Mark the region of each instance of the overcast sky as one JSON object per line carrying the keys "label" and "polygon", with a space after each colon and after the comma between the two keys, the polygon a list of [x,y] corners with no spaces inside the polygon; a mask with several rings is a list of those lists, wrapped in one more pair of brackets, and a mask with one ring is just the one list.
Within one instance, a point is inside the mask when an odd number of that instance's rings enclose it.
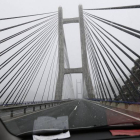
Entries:
{"label": "overcast sky", "polygon": [[[78,4],[82,4],[85,9],[105,7],[121,6],[130,5],[135,5],[140,4],[140,0],[0,0],[0,18],[10,17],[17,16],[34,14],[50,12],[57,11],[60,5],[63,9],[63,17],[65,18],[78,17]],[[134,28],[140,30],[140,19],[139,12],[140,14],[140,9],[131,9],[127,10],[119,10],[97,11],[86,11],[88,12],[106,19]],[[81,49],[80,42],[79,25],[77,24],[66,24],[68,25],[64,25],[64,29],[69,58],[71,68],[81,67]],[[113,28],[103,24],[104,23],[100,23],[103,27],[109,31],[132,49],[139,54],[140,54],[140,40],[124,33]],[[81,81],[82,76],[79,74],[73,76],[74,89],[76,90],[75,85],[76,87],[76,80]],[[130,68],[133,66],[133,63],[129,62],[126,57],[122,56],[124,61],[127,63]],[[11,24],[9,20],[6,24],[0,24],[0,28],[5,27]],[[80,94],[80,84],[78,88]],[[2,35],[5,36],[7,35]]]}

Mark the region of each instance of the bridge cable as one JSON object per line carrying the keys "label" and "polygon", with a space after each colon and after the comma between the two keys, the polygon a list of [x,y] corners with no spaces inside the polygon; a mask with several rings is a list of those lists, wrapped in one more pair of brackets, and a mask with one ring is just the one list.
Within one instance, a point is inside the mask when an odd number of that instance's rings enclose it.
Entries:
{"label": "bridge cable", "polygon": [[108,32],[108,31],[103,28],[98,24],[94,21],[91,19],[89,19],[93,22],[95,23],[93,24],[95,24],[103,30],[108,34],[122,45],[128,50],[132,53],[137,57],[140,59],[140,55],[136,53],[131,49],[119,40],[114,36]]}
{"label": "bridge cable", "polygon": [[[6,86],[1,90],[1,94],[2,92]],[[10,82],[12,79],[11,77]],[[22,64],[22,66],[21,69],[23,66]],[[20,69],[19,68],[19,70],[20,70]],[[16,72],[16,74],[17,74],[17,73]],[[13,77],[14,77],[14,76],[13,75]],[[8,81],[8,83],[9,83],[9,82]],[[11,81],[11,83],[12,83],[12,82]]]}
{"label": "bridge cable", "polygon": [[[97,93],[99,93],[100,99],[101,99],[101,95],[100,94],[102,94],[101,88],[99,88],[99,76],[97,72],[97,66],[96,63],[94,61],[91,61],[94,60],[95,58],[92,58],[95,57],[95,55],[94,56],[93,55],[91,56],[90,52],[89,52],[90,50],[89,50],[89,47],[91,44],[89,44],[89,39],[88,38],[87,49],[89,53],[89,59],[91,64],[92,75],[94,75],[93,78],[95,77],[95,85],[97,88],[98,91]],[[87,33],[86,33],[86,36],[87,36]],[[94,67],[94,70],[93,67]],[[91,60],[91,59],[93,59]],[[94,65],[93,64],[94,64]],[[98,75],[98,76],[97,76]]]}
{"label": "bridge cable", "polygon": [[[125,64],[119,57],[112,49],[103,38],[102,38],[104,41],[109,47],[113,52],[119,59],[125,66],[134,77],[139,83],[139,79],[138,81],[137,78],[136,79],[134,75]],[[96,32],[97,32],[97,31],[96,30]],[[115,61],[115,60],[114,59],[114,61]],[[122,78],[121,77],[121,79],[122,79]],[[124,80],[123,81],[124,83]],[[130,93],[131,93],[131,92],[130,91]]]}
{"label": "bridge cable", "polygon": [[49,99],[50,89],[52,82],[52,75],[54,70],[54,66],[56,54],[57,46],[56,47],[53,58],[52,63],[52,67],[50,79],[49,88],[47,98],[47,102]]}
{"label": "bridge cable", "polygon": [[[109,77],[107,76],[107,74],[103,66],[102,63],[99,57],[98,58],[99,59],[103,69],[110,85],[111,89],[113,93],[115,98],[117,97],[115,91],[112,85],[110,80],[109,80]],[[100,49],[99,49],[98,45],[96,43],[93,39],[94,42],[100,54],[102,57],[105,64],[111,76],[112,76],[110,72],[110,69],[101,51],[100,51]],[[95,37],[95,35],[94,32],[92,31],[93,34],[94,34]],[[90,30],[92,29],[89,26]],[[124,100],[124,97],[123,100]],[[92,37],[92,36],[91,36]],[[96,50],[96,49],[95,49]],[[97,52],[97,51],[96,51]]]}
{"label": "bridge cable", "polygon": [[[105,59],[104,57],[104,61],[107,67],[107,69],[108,69],[111,76],[119,92],[121,90],[122,91],[121,85],[119,83],[111,69],[107,63],[107,61]],[[110,59],[107,54],[103,47],[105,46],[101,43],[101,41],[96,37],[98,36],[94,35],[96,38],[98,42],[103,49],[103,50],[106,54],[109,59],[110,61]],[[124,97],[121,93],[121,96],[123,100],[127,100],[126,97]],[[102,56],[103,56],[103,55],[102,54]],[[112,61],[111,60],[111,62],[112,62]]]}
{"label": "bridge cable", "polygon": [[[115,59],[110,55],[113,60]],[[113,62],[118,63],[116,61]],[[132,93],[131,95],[133,96]],[[130,91],[130,93],[131,93],[131,92]],[[134,97],[133,98],[134,100]]]}
{"label": "bridge cable", "polygon": [[106,10],[119,9],[133,9],[140,8],[140,5],[132,5],[128,6],[124,6],[114,7],[102,8],[88,9],[83,9],[86,10]]}
{"label": "bridge cable", "polygon": [[[114,82],[119,92],[121,90],[122,91],[121,85],[119,84],[118,80],[115,77],[113,73],[113,77],[112,76],[113,80],[116,80]],[[112,60],[110,58],[106,52],[106,51],[104,50],[105,53],[106,53],[107,56],[112,64],[113,66],[115,65],[113,64]],[[101,46],[102,44],[99,43]],[[125,100],[128,100],[125,98]],[[123,95],[120,95],[123,96]],[[123,99],[124,99],[124,96]],[[99,40],[98,40],[99,41]],[[103,49],[104,49],[104,48]],[[115,67],[116,68],[116,67]],[[114,78],[113,77],[114,77]],[[118,87],[119,86],[119,87]]]}
{"label": "bridge cable", "polygon": [[[49,69],[49,73],[46,80],[45,85],[43,92],[41,102],[43,100],[45,92],[49,78],[50,74],[53,64],[55,56],[55,53],[54,54],[52,60],[51,65]],[[55,51],[56,53],[57,46],[56,44],[56,46]],[[48,92],[47,96],[49,94]],[[47,100],[47,99],[46,98],[46,100]]]}
{"label": "bridge cable", "polygon": [[6,28],[0,29],[0,32],[7,30],[12,29],[16,27],[17,27],[28,24],[34,22],[47,18],[55,15],[55,14],[47,16],[37,19],[33,20],[19,24],[12,26]]}
{"label": "bridge cable", "polygon": [[[39,57],[42,57],[40,55],[38,55],[38,58],[36,54],[35,57],[36,59],[33,58],[34,61],[34,63],[32,63],[32,65],[30,64],[30,67],[28,67],[28,69],[27,68],[23,75],[21,76],[25,78],[24,75],[26,75],[28,77],[31,77],[27,75],[30,75],[30,73],[32,73],[32,71],[29,73],[29,71],[28,70],[30,68],[31,71],[31,68],[33,68],[35,66],[34,64],[36,64],[36,60],[38,60]],[[39,46],[38,48],[40,49],[40,48],[43,48]],[[23,78],[22,78],[21,83],[23,81]],[[23,84],[25,84],[26,81]],[[20,86],[20,83],[19,83]],[[14,101],[15,99],[13,100]],[[40,53],[41,54],[41,52]],[[28,80],[26,79],[26,80]],[[45,48],[45,47],[44,48]],[[32,61],[33,62],[33,61]],[[34,65],[34,66],[33,66]],[[27,71],[27,72],[26,71]],[[25,72],[26,72],[26,73]],[[27,83],[26,83],[27,84]],[[22,86],[23,87],[23,86]],[[23,89],[24,89],[24,88]],[[21,90],[21,89],[20,89]],[[18,92],[19,93],[19,92]],[[22,92],[21,92],[22,93]]]}
{"label": "bridge cable", "polygon": [[[26,66],[27,65],[29,61],[27,61],[27,60],[31,60],[33,58],[31,56],[33,55],[30,55],[30,56],[24,63],[19,69],[19,71],[22,67],[25,68],[24,66]],[[35,45],[39,45],[38,44],[40,40],[40,39],[32,46],[35,47]],[[2,79],[2,81],[7,77],[9,75],[6,75],[6,77],[4,77],[4,79]],[[7,72],[1,77],[3,78],[4,75],[5,76],[5,74],[7,74]],[[34,49],[36,50],[38,48]],[[12,80],[11,78],[10,82]],[[45,33],[45,30],[44,31]],[[33,54],[33,53],[32,52],[32,54]],[[19,64],[20,64],[20,63],[19,62]],[[18,66],[18,65],[17,64],[17,66]],[[9,68],[9,70],[10,70],[10,69]],[[23,69],[22,68],[22,70],[23,70]],[[34,52],[35,52],[35,51],[34,51]],[[31,58],[31,59],[30,59],[30,58]]]}
{"label": "bridge cable", "polygon": [[50,54],[49,55],[46,63],[42,74],[38,85],[37,88],[35,95],[33,99],[33,103],[34,102],[38,91],[40,85],[44,74],[46,70],[48,63],[48,62],[50,58],[51,53],[53,49],[53,46],[50,51]]}
{"label": "bridge cable", "polygon": [[[109,21],[109,23],[103,20],[100,20],[102,19],[98,17],[97,19],[97,16],[92,15],[88,13],[85,12],[83,13],[91,17],[104,23],[113,27],[122,31],[135,37],[140,39],[140,35],[137,34],[129,31],[125,29],[124,29],[112,24],[112,22],[110,23]],[[139,30],[138,32],[140,32]]]}
{"label": "bridge cable", "polygon": [[53,12],[45,13],[38,14],[28,15],[15,17],[2,18],[0,20],[6,20],[18,18],[28,17],[35,16],[48,14],[57,13],[57,11]]}
{"label": "bridge cable", "polygon": [[[42,35],[42,32],[40,33],[34,37],[21,48],[15,53],[12,55],[1,64],[1,69],[4,67],[17,56],[27,48],[38,38],[41,33]],[[50,30],[50,26],[49,25],[48,30]]]}
{"label": "bridge cable", "polygon": [[[20,71],[22,71],[25,67],[23,67],[23,68],[22,67],[18,70],[19,74],[16,77],[20,74]],[[22,66],[24,66],[23,64]],[[11,83],[12,84],[13,81]],[[9,86],[11,86],[9,85]],[[29,60],[30,61],[30,60]],[[21,68],[22,68],[22,69]],[[21,69],[21,70],[20,69]],[[19,71],[20,70],[20,71]],[[16,74],[17,74],[17,73]],[[11,78],[12,79],[12,78]]]}
{"label": "bridge cable", "polygon": [[52,23],[54,19],[53,20],[49,20],[51,21],[47,23],[36,30],[28,35],[21,39],[15,43],[13,44],[9,47],[1,52],[0,55],[1,56],[6,53],[20,44],[26,40],[31,37],[35,34],[40,31],[47,26],[49,27],[51,23]]}
{"label": "bridge cable", "polygon": [[[102,76],[103,82],[108,92],[106,93],[106,90],[104,90],[104,92],[107,100],[107,93],[108,93],[108,94],[110,98],[111,101],[112,99],[110,93],[106,84],[105,80],[103,76],[103,74],[100,67],[99,68],[99,63],[98,62],[95,54],[93,54],[92,53],[92,58],[93,60],[93,55],[95,55],[95,59],[94,59],[97,70],[98,74],[100,73],[101,76],[98,77],[100,77],[100,81]],[[91,46],[90,44],[90,48],[91,50]],[[93,49],[92,52],[93,53]],[[102,85],[103,85],[103,84],[102,83]]]}
{"label": "bridge cable", "polygon": [[[103,76],[100,76],[103,74],[99,72],[99,68],[97,66],[97,70],[99,77],[99,78],[101,85],[102,89],[101,87],[102,91],[101,89],[102,93],[101,91],[103,99],[105,100],[106,97],[107,100],[107,96],[105,88],[104,88],[102,80]],[[105,93],[105,98],[104,96],[103,91]],[[97,64],[97,63],[96,62],[96,64]],[[102,78],[101,79],[101,77],[102,77]]]}
{"label": "bridge cable", "polygon": [[[38,91],[38,89],[40,85],[41,81],[45,71],[45,68],[42,75],[38,86],[34,97],[33,99],[33,103],[34,102],[36,95]],[[47,60],[45,67],[47,66],[48,62],[49,59],[52,51],[53,47],[51,49],[51,46],[48,51],[49,52],[50,50],[50,53]],[[53,41],[56,42],[54,41],[55,37],[54,35],[55,35],[54,33],[53,38],[54,38]],[[53,44],[51,45],[53,46]]]}
{"label": "bridge cable", "polygon": [[[1,82],[3,82],[3,79],[4,81],[6,77],[19,65],[30,53],[31,51],[32,53],[32,51],[35,47],[33,46],[37,44],[35,44],[25,53],[24,54],[16,63],[13,63],[15,64],[11,66],[5,73],[1,78]],[[41,33],[41,35],[40,33],[37,38],[41,36],[42,33],[43,34],[45,32],[47,31],[45,31],[46,29],[48,28],[44,29]],[[38,42],[39,41],[35,42],[38,43]],[[27,58],[27,60],[28,60],[28,59]],[[26,63],[26,62],[25,61],[25,63]]]}
{"label": "bridge cable", "polygon": [[90,14],[86,12],[85,13],[85,14],[91,17],[96,19],[97,20],[101,19],[99,20],[101,21],[105,21],[111,25],[111,27],[113,23],[114,24],[123,28],[127,29],[136,33],[140,34],[140,31],[129,27],[123,25],[118,23],[112,22],[114,21],[107,20],[103,18]]}
{"label": "bridge cable", "polygon": [[[106,63],[108,66],[109,69],[108,69],[111,73],[110,74],[111,74],[111,76],[118,90],[118,92],[120,90],[122,91],[121,85],[119,83],[111,69],[110,68],[106,61]],[[109,52],[107,50],[103,44],[103,43],[102,44],[98,37],[95,35],[95,33],[93,33],[98,42],[106,54],[107,57],[109,58],[110,61],[113,64],[109,57],[108,57],[108,54],[110,55]],[[106,51],[109,53],[107,54]],[[123,96],[123,95],[120,95]],[[124,99],[124,97],[123,98]],[[105,51],[106,50],[106,51]]]}
{"label": "bridge cable", "polygon": [[[51,35],[50,38],[46,43],[47,44],[43,46],[45,46],[48,45],[49,42],[49,46],[51,45],[52,47],[54,42],[53,41],[55,40],[56,36],[55,37],[56,33],[56,30],[52,30],[53,32],[51,34],[53,33],[52,37]],[[31,87],[39,72],[41,68],[41,65],[37,72],[34,78],[33,79],[33,80],[30,86],[29,87],[29,88],[25,96],[24,97],[23,101],[21,101],[22,99],[19,101],[23,103],[25,99],[28,94]],[[48,54],[49,53],[46,53],[48,49],[49,48],[47,48],[44,53],[45,58],[44,59],[42,63],[43,64]],[[57,29],[57,26],[56,27]],[[50,41],[51,41],[51,42],[50,43]],[[46,54],[46,55],[45,56],[45,54]]]}
{"label": "bridge cable", "polygon": [[[130,57],[130,55],[127,54],[124,50],[121,49],[121,48],[108,37],[104,33],[87,19],[90,22],[90,24],[102,39],[104,40],[104,41],[107,45],[122,63],[126,68],[133,76],[137,80],[138,83],[140,83],[140,81],[131,71],[127,66],[120,58],[115,52],[101,36],[97,31],[98,30],[99,32],[102,33],[106,38],[109,39],[116,47],[119,48],[119,50],[121,50],[132,62],[135,62],[135,60],[132,57]],[[135,63],[140,68],[140,67],[138,63]],[[98,29],[96,30],[96,29]],[[96,28],[96,29],[95,29]]]}
{"label": "bridge cable", "polygon": [[[48,18],[47,20],[45,20],[39,23],[29,27],[30,28],[27,28],[21,31],[7,37],[1,40],[0,39],[0,44],[1,44],[13,38],[26,32],[30,30],[43,24],[47,22],[48,22]],[[55,17],[52,17],[51,19],[50,17],[49,21],[52,19]],[[54,15],[55,16],[56,18],[56,15]]]}
{"label": "bridge cable", "polygon": [[[102,43],[102,47],[107,56],[114,67],[116,71],[117,70],[112,61],[108,55],[109,54],[110,56],[110,54],[103,44]],[[130,96],[133,96],[131,92],[128,92],[132,95]],[[111,57],[115,62],[114,57],[113,59],[111,55]],[[106,53],[106,51],[107,51],[107,52]],[[133,74],[132,73],[132,75],[133,75]],[[135,78],[135,77],[134,76],[134,78]],[[116,80],[117,80],[117,79],[116,78]],[[120,84],[119,85],[120,87]]]}
{"label": "bridge cable", "polygon": [[57,73],[58,69],[57,70],[58,66],[58,55],[57,57],[57,62],[56,60],[57,65],[56,63],[55,75],[53,87],[52,94],[52,100],[54,100],[54,96],[53,96],[55,93],[57,81],[58,71]]}
{"label": "bridge cable", "polygon": [[[26,79],[30,76],[31,77],[30,75],[31,67],[34,68],[32,67],[34,63],[35,64],[36,60],[35,62],[36,59],[30,63],[30,66],[28,67],[27,68],[24,72],[20,78],[11,91],[3,103],[4,104],[6,102],[6,104],[10,101],[8,100],[12,100],[11,99],[14,94],[15,92],[16,94],[16,91],[23,81],[24,79],[24,82],[21,87],[17,94],[14,98],[12,104],[15,104],[14,100],[17,98],[19,98],[20,94],[20,92],[22,89],[23,88],[24,90],[23,86],[28,79]],[[38,55],[36,55],[36,58],[39,58],[38,57]],[[26,76],[26,70],[28,72]],[[33,62],[34,62],[32,65],[31,64]],[[34,56],[33,58],[35,58]],[[13,91],[13,95],[12,93]],[[41,51],[41,48],[40,49]],[[33,72],[32,73],[33,75]],[[6,101],[7,100],[7,103]]]}
{"label": "bridge cable", "polygon": [[[107,86],[104,78],[99,64],[98,63],[97,59],[92,47],[90,47],[94,44],[90,44],[90,46],[89,44],[90,50],[87,51],[92,51],[92,60],[96,61],[95,65],[96,63],[98,67],[100,72],[103,79],[103,83],[104,83],[107,90],[108,94],[110,98],[110,100],[112,100],[110,92]],[[91,41],[91,39],[89,39],[89,35],[86,37],[88,37],[88,41]],[[94,55],[95,58],[93,58]],[[107,93],[105,94],[107,95]],[[107,96],[105,97],[107,98]],[[89,53],[89,55],[90,55],[90,54]]]}
{"label": "bridge cable", "polygon": [[[116,96],[115,93],[115,91],[109,79],[109,77],[108,77],[106,72],[103,66],[101,60],[100,62],[101,64],[107,78],[110,85],[111,89],[114,94],[114,98]],[[105,63],[106,65],[106,62],[103,56],[102,55],[102,54],[99,48],[94,40],[93,40],[101,55],[103,59],[103,60]],[[97,60],[97,64],[99,65],[98,62]],[[99,60],[101,59],[99,58],[98,56]],[[103,74],[102,77],[103,79]],[[96,52],[97,52],[97,51],[96,50]],[[107,66],[107,68],[108,68],[108,67]],[[105,82],[105,81],[104,80],[104,82]]]}
{"label": "bridge cable", "polygon": [[132,84],[132,83],[131,82],[131,84]]}
{"label": "bridge cable", "polygon": [[[31,83],[28,89],[27,93],[25,92],[23,92],[27,94],[24,94],[23,96],[24,98],[19,101],[23,103],[28,94],[31,87],[34,82],[34,81],[36,78],[41,68],[41,65],[38,70]],[[43,64],[47,56],[47,53],[42,63]],[[47,50],[44,52],[44,56],[45,54]]]}
{"label": "bridge cable", "polygon": [[[86,42],[87,42],[87,51],[88,51],[89,59],[91,64],[92,75],[94,75],[93,78],[94,79],[95,76],[95,81],[96,83],[95,83],[95,87],[97,85],[97,89],[99,94],[103,94],[101,93],[102,92],[101,89],[99,88],[99,85],[98,84],[99,84],[99,82],[98,79],[100,78],[98,77],[99,76],[97,72],[97,66],[96,63],[93,61],[94,59],[93,57],[95,57],[95,55],[94,56],[93,55],[92,56],[88,46],[89,47],[91,44],[90,44],[90,41],[87,36],[88,35],[87,30],[85,28],[86,36],[87,38],[86,38]],[[101,96],[99,95],[101,100]],[[93,64],[95,64],[93,65]],[[86,27],[85,27],[86,28]],[[92,59],[92,60],[91,59]],[[94,68],[94,69],[93,69]],[[97,76],[98,75],[98,76]],[[94,80],[93,80],[94,81]],[[100,89],[100,90],[99,89]]]}

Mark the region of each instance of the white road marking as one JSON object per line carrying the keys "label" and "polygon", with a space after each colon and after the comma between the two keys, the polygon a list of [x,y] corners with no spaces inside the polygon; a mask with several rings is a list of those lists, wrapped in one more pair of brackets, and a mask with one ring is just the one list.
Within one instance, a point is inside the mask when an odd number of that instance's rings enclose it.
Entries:
{"label": "white road marking", "polygon": [[[99,106],[107,109],[115,112],[123,115],[134,119],[140,121],[140,118],[137,118],[133,116],[120,112],[109,108],[98,104],[94,102],[93,104],[95,104]],[[91,103],[92,103],[92,101],[88,101]]]}
{"label": "white road marking", "polygon": [[[62,104],[61,104],[54,107],[53,107],[46,109],[40,110],[29,114],[18,117],[8,120],[2,122],[6,122],[11,121],[16,119],[21,118],[25,116],[26,116],[37,113],[42,111],[51,109],[65,104],[68,104],[70,102]],[[76,101],[74,100],[75,101],[70,101],[72,102]]]}
{"label": "white road marking", "polygon": [[77,109],[77,105],[74,109],[75,111]]}
{"label": "white road marking", "polygon": [[77,108],[77,105],[71,113],[70,112],[69,118],[70,118],[72,114]]}

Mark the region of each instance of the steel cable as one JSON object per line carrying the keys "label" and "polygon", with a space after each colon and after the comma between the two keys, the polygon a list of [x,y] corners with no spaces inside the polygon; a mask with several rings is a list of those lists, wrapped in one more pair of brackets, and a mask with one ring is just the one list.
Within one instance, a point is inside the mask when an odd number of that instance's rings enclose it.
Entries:
{"label": "steel cable", "polygon": [[[103,68],[109,83],[110,85],[111,89],[114,95],[114,97],[117,97],[114,89],[109,79],[109,77],[107,76],[107,74],[102,64],[102,62],[100,61],[100,64],[102,65],[102,68]],[[97,44],[91,35],[91,34],[90,35],[93,40],[101,56],[102,56],[104,62],[106,62],[106,61],[103,56]],[[90,33],[87,27],[88,32]],[[107,64],[107,63],[104,63]],[[96,51],[96,52],[98,52]],[[91,29],[91,28],[90,29]],[[93,32],[92,32],[93,33]],[[93,46],[94,47],[94,46]],[[96,50],[96,49],[95,49]],[[99,58],[99,57],[98,57]],[[99,59],[100,60],[100,59]]]}
{"label": "steel cable", "polygon": [[122,31],[135,37],[140,39],[140,35],[137,34],[129,31],[125,29],[124,29],[112,24],[111,22],[111,24],[105,21],[101,20],[101,19],[94,16],[85,12],[85,14],[91,17],[104,23],[113,27]]}
{"label": "steel cable", "polygon": [[[16,77],[14,78],[15,75],[9,81],[11,81],[12,80],[12,82],[9,83],[8,81],[9,86],[7,87],[7,88],[6,87],[7,85],[4,86],[4,88],[0,91],[3,92],[3,90],[4,90],[4,94],[8,87],[13,83],[13,81],[20,74],[20,71],[22,71],[25,68],[23,64],[18,71],[18,73],[15,74],[17,75]],[[24,64],[26,64],[25,62]],[[6,88],[6,90],[4,90]],[[19,74],[17,75],[17,74]],[[14,79],[13,78],[14,78]],[[12,79],[13,79],[13,80]],[[2,95],[3,95],[3,94]]]}
{"label": "steel cable", "polygon": [[[0,44],[1,44],[15,37],[28,31],[44,23],[48,21],[49,20],[45,20],[45,21],[39,23],[32,26],[21,31],[7,37],[1,40],[0,39]],[[52,18],[48,19],[50,20],[54,18],[53,16]],[[56,15],[55,14],[55,16],[56,16]]]}
{"label": "steel cable", "polygon": [[6,20],[18,18],[28,17],[41,15],[53,13],[56,13],[57,11],[53,12],[45,13],[38,14],[28,15],[15,17],[2,18],[0,20]]}
{"label": "steel cable", "polygon": [[[56,55],[53,55],[53,59],[51,63],[50,70],[49,68],[49,73],[46,80],[45,85],[43,92],[41,102],[43,100],[44,96],[44,95],[48,81],[49,77],[52,67],[55,56]],[[56,46],[56,48],[57,48],[57,47]],[[56,49],[55,50],[56,52]],[[55,54],[55,53],[54,52],[54,54]]]}
{"label": "steel cable", "polygon": [[31,37],[35,34],[40,31],[45,27],[48,25],[51,25],[49,24],[53,21],[51,21],[46,24],[37,29],[33,32],[21,39],[15,43],[13,44],[12,45],[1,52],[0,51],[0,56],[4,55],[6,53],[20,44],[26,40]]}
{"label": "steel cable", "polygon": [[[45,56],[44,60],[43,61],[44,63],[45,59],[46,58],[48,53],[49,53],[49,50],[52,46],[52,44],[50,48],[48,47],[46,48],[46,45],[50,46],[50,40],[52,42],[49,38],[48,42],[46,38],[45,40],[46,37],[47,39],[48,34],[45,35],[47,36],[43,38],[45,39],[42,40],[44,40],[42,45],[40,46],[43,47],[44,45],[44,49],[47,49],[45,51],[43,56]],[[27,85],[29,85],[28,82],[29,84],[31,80],[29,81],[27,78],[26,81],[24,81],[23,86],[24,84],[23,90],[20,92],[22,93],[24,89],[28,89],[24,87]],[[38,70],[36,69],[34,73],[33,73],[31,69],[30,73],[29,72],[28,70],[25,74],[25,75],[29,74],[28,75],[32,74],[33,76],[32,77],[30,76],[30,78],[29,78],[30,80],[35,74],[35,72]],[[32,69],[33,69],[34,66],[35,68],[36,62],[37,60],[38,62],[38,58],[42,57],[39,55],[38,55],[38,57],[37,57],[32,65],[33,66]],[[52,40],[54,40],[55,39],[53,34],[52,36]],[[41,55],[43,53],[43,49],[40,53]],[[39,67],[36,66],[37,69]],[[15,98],[13,101],[14,103]],[[28,78],[29,76],[26,77]],[[46,56],[45,55],[46,52]]]}
{"label": "steel cable", "polygon": [[[1,81],[2,83],[4,79],[5,80],[8,75],[22,62],[30,53],[35,47],[34,46],[38,43],[40,39],[26,52],[21,58],[20,56],[20,59],[15,63],[13,63],[15,64],[11,66],[5,73],[6,74],[2,74],[4,75],[1,77]],[[47,31],[45,30],[47,29],[46,27],[39,36],[40,38],[41,34],[42,34]],[[26,63],[26,62],[25,61],[25,63]]]}
{"label": "steel cable", "polygon": [[[100,30],[100,34],[101,33],[107,38],[110,40],[112,39],[110,39],[98,28],[88,20],[89,21],[91,25],[97,33],[104,41],[107,45],[117,57],[126,68],[132,75],[139,84],[140,82],[140,81],[133,73],[122,60],[117,54],[110,46],[103,38],[97,31],[98,30],[99,32]],[[106,49],[106,48],[105,47],[105,49]],[[96,30],[96,29],[97,29],[97,30]]]}
{"label": "steel cable", "polygon": [[[127,76],[121,68],[117,63],[118,62],[114,61],[115,63],[119,68],[124,75],[126,77],[130,84],[136,92],[137,94],[137,90],[136,89]],[[112,56],[111,56],[113,60],[114,60]],[[132,96],[133,96],[133,95],[132,94]]]}
{"label": "steel cable", "polygon": [[[34,57],[31,57],[31,59],[29,60],[29,63],[32,58],[34,61],[31,61],[32,65],[30,64],[30,67],[27,68],[26,71],[23,74],[19,81],[17,82],[18,84],[15,85],[15,86],[11,92],[13,91],[14,94],[18,87],[21,83],[23,81],[23,78],[25,79],[26,77],[29,77],[28,75],[30,75],[30,73],[32,73],[32,71],[30,72],[28,71],[29,68],[31,70],[31,66],[33,68],[35,65],[34,64],[36,64],[36,61],[38,60],[38,58],[40,58],[41,56],[38,54],[38,57],[37,56],[35,53]],[[41,47],[39,47],[39,44],[38,47],[39,48],[38,51],[40,51],[43,46],[43,45]],[[17,88],[15,89],[15,91],[13,91],[15,87],[17,86]],[[11,97],[9,98],[10,99],[13,95],[11,95]],[[23,84],[25,83],[25,80]],[[33,58],[35,57],[36,59]],[[40,52],[41,55],[41,52]],[[23,76],[26,75],[26,76]],[[13,100],[14,101],[15,99]],[[26,68],[24,67],[24,68]],[[22,77],[24,77],[22,78]],[[19,92],[18,93],[19,94]],[[46,35],[47,35],[47,34]],[[47,36],[46,37],[47,37]],[[45,47],[44,48],[45,48]],[[32,66],[33,66],[33,67]],[[27,79],[26,79],[27,80]],[[20,81],[21,81],[21,82]],[[20,83],[19,83],[20,82]],[[20,90],[21,90],[21,89]],[[17,97],[17,96],[16,96]]]}
{"label": "steel cable", "polygon": [[[26,88],[27,91],[27,88],[28,88],[27,94],[26,91],[24,93],[21,99],[20,99],[20,102],[22,102],[23,103],[26,97],[28,95],[30,89],[38,73],[40,71],[41,65],[40,65],[39,69],[37,70],[37,73],[35,74],[35,76],[33,75],[32,79],[33,79],[32,82],[30,82],[31,84],[28,84],[28,87]],[[50,45],[53,46],[53,44],[52,43],[55,43],[53,42],[55,40],[55,36],[56,36],[56,29],[55,32],[53,31],[54,32],[52,36],[48,42],[46,42],[48,44],[49,43],[49,47]],[[43,61],[42,61],[42,65],[44,62],[47,56],[48,53],[46,54],[46,53],[48,49],[45,50],[45,52],[44,52],[43,56],[45,56]],[[44,48],[46,45],[44,45]],[[46,54],[46,57],[45,54]],[[50,41],[51,41],[51,42]],[[50,42],[50,43],[49,42]],[[43,57],[42,57],[43,58]],[[40,62],[39,63],[40,63]],[[28,88],[29,87],[29,88]]]}
{"label": "steel cable", "polygon": [[0,32],[11,29],[17,27],[28,24],[34,22],[47,18],[55,15],[55,14],[52,15],[44,17],[34,20],[33,20],[19,24],[12,26],[6,28],[0,29]]}
{"label": "steel cable", "polygon": [[101,8],[89,9],[83,9],[86,10],[106,10],[119,9],[133,9],[140,8],[140,5],[131,5],[127,6],[123,6],[115,7]]}
{"label": "steel cable", "polygon": [[[103,75],[99,64],[96,57],[95,53],[93,54],[92,55],[92,59],[95,61],[96,61],[98,67],[103,79],[103,81],[107,90],[108,94],[110,98],[110,100],[112,100],[110,92],[107,86]],[[92,53],[94,53],[93,52],[92,48],[93,49],[91,46],[91,43],[90,45],[90,49],[92,50]],[[89,35],[88,37],[87,35],[88,39],[88,40],[92,41],[89,39]],[[93,55],[95,56],[95,59],[93,59]],[[105,94],[107,95],[107,93]],[[93,45],[93,44],[92,43],[92,45]],[[90,51],[91,50],[89,50],[89,51]],[[106,96],[106,97],[107,97],[108,96]]]}
{"label": "steel cable", "polygon": [[[27,43],[15,53],[6,60],[1,64],[1,69],[5,66],[18,55],[24,50],[28,47],[29,47],[30,43],[31,45],[32,43],[33,42],[39,37],[41,33],[40,33],[37,35]],[[46,24],[45,26],[47,26]]]}

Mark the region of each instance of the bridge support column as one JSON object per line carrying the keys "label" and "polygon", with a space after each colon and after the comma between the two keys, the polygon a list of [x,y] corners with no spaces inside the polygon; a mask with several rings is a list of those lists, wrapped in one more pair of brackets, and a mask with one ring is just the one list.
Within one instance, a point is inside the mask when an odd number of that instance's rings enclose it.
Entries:
{"label": "bridge support column", "polygon": [[62,98],[63,81],[64,79],[64,41],[63,26],[63,20],[62,7],[59,7],[58,10],[58,49],[59,65],[59,70],[57,82],[55,94],[55,100],[61,100]]}
{"label": "bridge support column", "polygon": [[83,76],[83,80],[85,80],[86,89],[87,89],[88,98],[92,98],[94,97],[93,92],[93,88],[91,79],[89,71],[87,56],[86,43],[85,34],[84,23],[83,14],[83,10],[82,5],[79,5],[79,20],[80,30],[81,46],[82,60]]}
{"label": "bridge support column", "polygon": [[[55,100],[61,100],[62,98],[63,83],[64,79],[64,74],[77,73],[83,73],[83,79],[85,83],[88,95],[88,98],[92,99],[94,97],[93,92],[93,88],[91,78],[90,76],[88,63],[87,56],[86,44],[85,35],[84,23],[83,16],[83,10],[81,4],[79,7],[79,18],[63,19],[62,9],[63,8],[59,7],[58,12],[58,47],[59,65],[59,70],[57,82],[55,94]],[[64,51],[65,39],[64,35],[63,24],[70,23],[78,23],[79,21],[80,29],[81,44],[82,58],[82,68],[68,69],[64,69]]]}

